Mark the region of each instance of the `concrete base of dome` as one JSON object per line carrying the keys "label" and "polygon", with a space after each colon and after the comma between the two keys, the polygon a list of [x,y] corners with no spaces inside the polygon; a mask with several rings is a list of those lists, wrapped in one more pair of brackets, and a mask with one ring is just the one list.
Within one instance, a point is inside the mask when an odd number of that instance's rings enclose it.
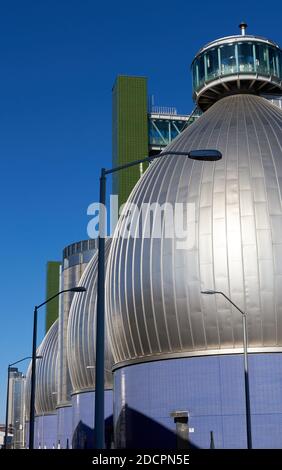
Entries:
{"label": "concrete base of dome", "polygon": [[60,447],[60,448],[64,449],[71,448],[72,444],[72,406],[71,405],[67,406],[57,407],[57,441]]}
{"label": "concrete base of dome", "polygon": [[[215,356],[173,359],[133,365],[117,369],[114,373],[114,426],[116,439],[115,446],[119,448],[176,448],[176,425],[170,414],[175,411],[188,411],[189,443],[191,447],[210,448],[212,430],[215,448],[246,448],[246,428],[243,355]],[[253,448],[281,448],[282,420],[282,353],[266,353],[264,354],[249,354],[250,397],[251,403]]]}
{"label": "concrete base of dome", "polygon": [[[95,417],[94,413],[95,395],[95,391],[89,391],[87,392],[77,393],[72,396],[72,448],[94,448],[94,421]],[[105,430],[106,448],[111,448],[113,437],[113,390],[105,390]]]}
{"label": "concrete base of dome", "polygon": [[34,449],[48,449],[57,448],[57,418],[56,414],[48,414],[50,415],[37,416],[35,419],[34,443]]}

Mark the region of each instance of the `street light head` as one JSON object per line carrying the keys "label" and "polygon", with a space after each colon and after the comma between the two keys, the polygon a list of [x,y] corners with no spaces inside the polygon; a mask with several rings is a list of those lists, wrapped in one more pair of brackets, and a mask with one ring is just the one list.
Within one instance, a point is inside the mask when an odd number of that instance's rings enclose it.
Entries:
{"label": "street light head", "polygon": [[213,149],[203,149],[201,150],[192,150],[188,153],[188,157],[191,159],[201,161],[216,161],[221,159],[222,155],[220,151]]}
{"label": "street light head", "polygon": [[217,292],[213,290],[207,290],[205,291],[201,291],[202,294],[206,294],[211,295],[218,293]]}
{"label": "street light head", "polygon": [[79,287],[74,287],[70,289],[68,289],[72,292],[86,292],[87,289],[83,286],[77,286]]}

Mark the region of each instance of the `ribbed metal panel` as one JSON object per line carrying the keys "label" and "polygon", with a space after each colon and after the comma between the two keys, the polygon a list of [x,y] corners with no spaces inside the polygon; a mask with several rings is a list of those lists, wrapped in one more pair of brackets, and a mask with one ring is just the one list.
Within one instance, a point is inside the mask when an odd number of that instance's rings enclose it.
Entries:
{"label": "ribbed metal panel", "polygon": [[37,376],[35,403],[36,413],[40,415],[48,413],[55,413],[57,402],[58,364],[58,320],[56,320],[49,330],[42,342],[39,348],[39,355],[43,356],[42,359],[37,360],[36,374]]}
{"label": "ribbed metal panel", "polygon": [[[87,291],[83,294],[75,294],[71,306],[69,317],[67,333],[67,356],[69,369],[73,390],[75,392],[91,389],[95,388],[95,369],[96,327],[97,280],[97,269],[98,257],[96,253],[85,270],[80,280],[79,285],[86,287]],[[112,357],[107,339],[107,331],[106,334],[105,361],[105,388],[112,388]],[[106,240],[106,261],[108,256],[110,245],[110,240]]]}
{"label": "ribbed metal panel", "polygon": [[[195,224],[195,242],[187,249],[177,249],[175,238],[122,238],[114,235],[108,262],[106,291],[109,331],[115,363],[174,356],[221,351],[231,352],[242,347],[242,321],[240,313],[232,308],[222,296],[204,296],[200,290],[209,289],[221,290],[248,313],[249,346],[258,350],[277,350],[282,347],[282,218],[281,192],[282,188],[282,111],[263,98],[251,95],[234,95],[222,99],[215,104],[168,146],[166,150],[185,152],[192,149],[218,148],[224,156],[219,162],[199,162],[171,154],[155,161],[136,185],[128,201],[134,203],[140,209],[142,203],[192,203],[196,209],[194,219],[188,221],[190,230]],[[122,230],[127,220],[121,218],[116,230]]]}
{"label": "ribbed metal panel", "polygon": [[[35,405],[36,414],[41,415],[48,413],[55,413],[57,402],[57,378],[58,370],[57,366],[58,354],[58,318],[50,328],[44,338],[37,350],[37,355],[43,357],[37,360],[36,367],[36,382]],[[31,378],[31,361],[26,374],[25,399],[26,420],[29,421],[30,413],[30,400]]]}
{"label": "ribbed metal panel", "polygon": [[[78,285],[85,268],[97,249],[97,241],[96,239],[80,241],[66,247],[63,252],[63,265],[61,275],[61,290],[66,290]],[[70,309],[74,294],[71,292],[65,292],[60,298],[59,331],[59,341],[58,366],[59,370],[58,383],[58,406],[64,406],[70,402],[72,388],[68,369],[66,347],[67,328]]]}

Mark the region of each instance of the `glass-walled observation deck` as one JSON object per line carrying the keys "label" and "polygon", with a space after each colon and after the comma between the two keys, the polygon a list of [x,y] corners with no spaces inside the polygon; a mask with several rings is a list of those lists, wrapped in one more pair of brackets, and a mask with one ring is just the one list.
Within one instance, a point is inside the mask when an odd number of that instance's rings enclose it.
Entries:
{"label": "glass-walled observation deck", "polygon": [[234,91],[241,92],[247,91],[251,93],[281,93],[282,87],[282,52],[278,45],[266,39],[253,36],[244,36],[240,35],[220,39],[209,44],[199,51],[192,64],[193,88],[193,97],[202,109],[206,109],[223,94],[234,93]]}

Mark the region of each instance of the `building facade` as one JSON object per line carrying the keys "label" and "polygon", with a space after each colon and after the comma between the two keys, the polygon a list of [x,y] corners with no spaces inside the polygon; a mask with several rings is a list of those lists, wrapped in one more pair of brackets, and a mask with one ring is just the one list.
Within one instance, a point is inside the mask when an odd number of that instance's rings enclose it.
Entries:
{"label": "building facade", "polygon": [[[152,208],[150,204],[182,208],[181,214],[167,221],[163,215],[160,235],[156,237],[120,237],[129,220],[120,219],[114,234],[108,262],[106,289],[108,324],[114,359],[114,423],[117,447],[173,448],[177,446],[175,416],[181,412],[186,414],[190,430],[185,439],[191,447],[208,448],[212,430],[215,448],[243,448],[247,446],[243,350],[242,315],[220,295],[203,296],[202,291],[210,289],[223,292],[247,313],[248,344],[252,439],[254,448],[281,448],[282,410],[281,394],[282,342],[281,256],[282,238],[282,110],[260,95],[270,93],[278,98],[282,91],[281,50],[273,41],[259,37],[242,34],[214,41],[203,48],[193,60],[194,99],[203,112],[197,121],[183,131],[166,149],[166,154],[153,162],[136,185],[129,198],[128,205],[134,204],[136,226],[141,228],[144,220],[150,223]],[[222,159],[216,162],[196,162],[176,153],[188,154],[189,150],[214,148],[221,151]]]}
{"label": "building facade", "polygon": [[25,380],[25,376],[15,367],[11,367],[9,374],[9,396],[8,419],[8,428],[9,434],[13,434],[12,435],[11,447],[15,449],[20,449],[24,447],[25,433],[25,409],[24,402]]}
{"label": "building facade", "polygon": [[[114,181],[114,191],[120,195],[120,203],[134,204],[135,229],[155,228],[149,225],[159,206],[162,211],[158,236],[121,236],[128,231],[127,211],[119,220],[112,240],[106,242],[106,319],[105,410],[107,447],[128,448],[243,448],[247,446],[242,317],[222,296],[204,296],[203,291],[211,289],[226,293],[247,315],[252,444],[254,448],[282,448],[282,391],[282,197],[282,52],[277,44],[265,38],[245,34],[245,25],[241,25],[242,34],[219,39],[204,46],[196,55],[192,65],[194,101],[201,112],[181,117],[172,109],[148,109],[146,79],[141,77],[118,77],[113,92],[113,165],[117,166],[165,149],[165,154],[147,167],[138,166]],[[83,295],[66,293],[60,298],[59,319],[52,324],[42,344],[44,361],[38,366],[36,447],[93,448],[95,384],[97,265],[97,240],[89,240],[70,245],[64,250],[59,289],[67,289],[81,284],[88,289]],[[195,162],[186,157],[189,150],[220,149],[223,158],[216,162]],[[173,218],[167,219],[165,209],[173,207]]]}

